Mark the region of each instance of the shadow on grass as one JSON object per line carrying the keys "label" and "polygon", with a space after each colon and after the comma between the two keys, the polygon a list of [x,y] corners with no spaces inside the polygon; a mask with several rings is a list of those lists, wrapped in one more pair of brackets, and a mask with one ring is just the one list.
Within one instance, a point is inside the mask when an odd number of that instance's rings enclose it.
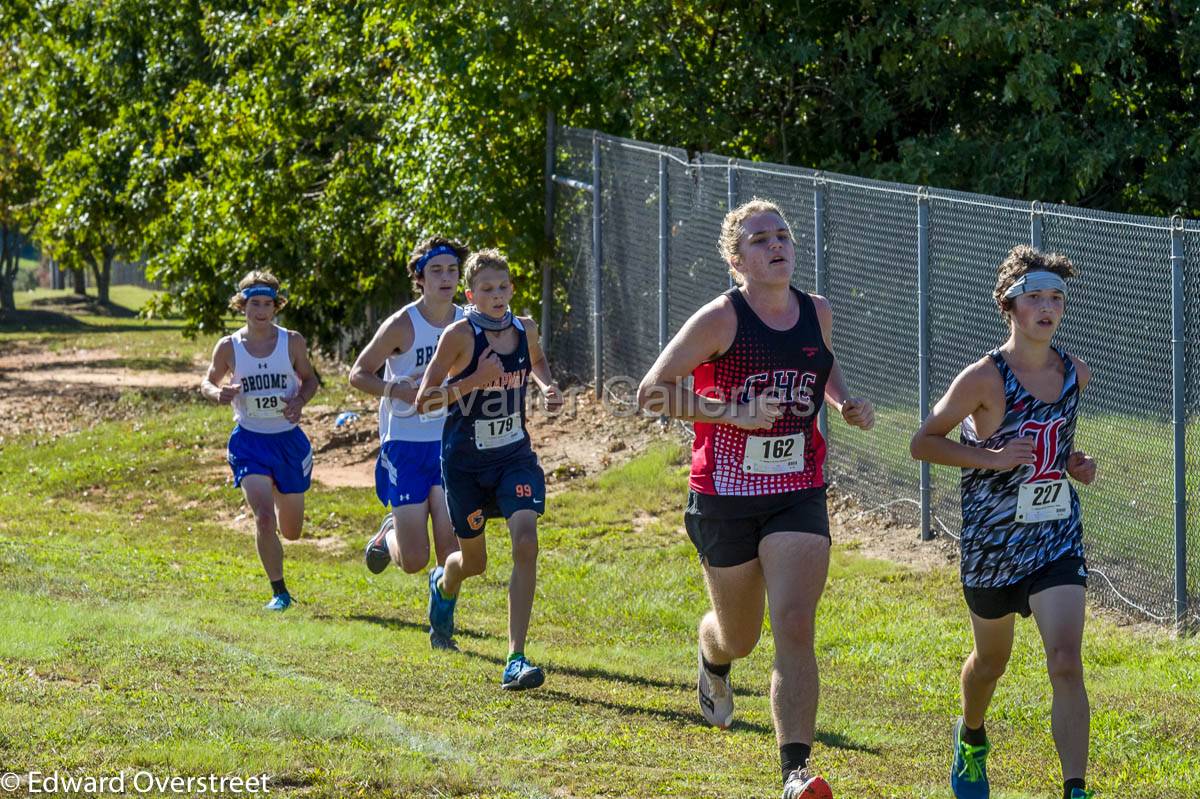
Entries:
{"label": "shadow on grass", "polygon": [[[696,683],[675,681],[624,673],[595,667],[577,667],[568,665],[549,659],[541,659],[540,662],[547,670],[579,678],[592,680],[597,679],[624,685],[635,685],[647,688],[659,688],[672,691],[692,692],[696,690]],[[492,662],[500,666],[504,665],[503,659],[472,651],[463,651],[465,655]],[[760,697],[767,696],[762,690],[748,689],[738,686],[735,690],[736,695]]]}
{"label": "shadow on grass", "polygon": [[[612,711],[624,716],[633,715],[653,717],[669,723],[687,727],[705,724],[699,710],[691,712],[657,708],[651,708],[577,695],[553,689],[544,688],[527,693],[531,699],[542,701],[565,701],[572,705],[587,705]],[[762,734],[773,734],[773,729],[768,725],[760,723],[736,720],[729,729],[734,732],[746,731]]]}
{"label": "shadow on grass", "polygon": [[[399,630],[413,630],[427,633],[429,629],[428,622],[415,622],[403,619],[378,616],[373,614],[354,614],[342,617],[331,615],[313,616],[325,620],[336,620],[345,619],[353,621],[362,621],[378,625],[388,629]],[[455,626],[455,639],[460,637],[479,640],[483,640],[493,637],[483,633]]]}

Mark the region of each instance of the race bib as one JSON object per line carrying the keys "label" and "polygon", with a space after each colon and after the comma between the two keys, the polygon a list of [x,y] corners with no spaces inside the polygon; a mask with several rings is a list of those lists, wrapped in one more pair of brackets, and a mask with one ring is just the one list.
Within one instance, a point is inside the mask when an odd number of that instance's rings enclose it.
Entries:
{"label": "race bib", "polygon": [[743,462],[743,472],[747,474],[780,474],[804,471],[804,433],[797,433],[792,435],[768,437],[752,436],[747,437]]}
{"label": "race bib", "polygon": [[481,419],[475,421],[475,443],[477,449],[484,450],[502,447],[523,440],[525,435],[518,412],[508,416],[495,419]]}
{"label": "race bib", "polygon": [[259,394],[245,397],[246,416],[250,418],[265,419],[282,417],[284,412],[287,400],[282,394]]}
{"label": "race bib", "polygon": [[1071,511],[1071,497],[1067,479],[1022,483],[1019,488],[1016,516],[1016,522],[1033,523],[1067,518]]}

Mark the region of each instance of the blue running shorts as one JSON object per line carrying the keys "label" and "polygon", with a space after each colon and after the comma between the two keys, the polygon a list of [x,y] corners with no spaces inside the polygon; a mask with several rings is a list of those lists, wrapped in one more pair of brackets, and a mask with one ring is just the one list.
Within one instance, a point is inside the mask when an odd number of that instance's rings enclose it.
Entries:
{"label": "blue running shorts", "polygon": [[375,472],[376,495],[385,507],[393,507],[423,503],[428,499],[431,487],[442,485],[440,440],[426,442],[388,441],[381,446]]}
{"label": "blue running shorts", "polygon": [[312,447],[307,437],[299,426],[285,432],[272,434],[258,433],[235,426],[228,443],[227,459],[233,473],[235,487],[239,487],[245,476],[252,474],[264,475],[272,478],[279,493],[286,494],[306,492],[311,485]]}

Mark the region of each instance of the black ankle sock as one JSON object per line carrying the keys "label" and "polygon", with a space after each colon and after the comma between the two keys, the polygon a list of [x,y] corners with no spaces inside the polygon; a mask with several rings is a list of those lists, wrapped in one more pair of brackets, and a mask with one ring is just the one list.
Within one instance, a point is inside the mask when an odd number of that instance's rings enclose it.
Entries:
{"label": "black ankle sock", "polygon": [[977,729],[972,729],[964,722],[962,727],[961,736],[962,740],[972,746],[982,746],[987,743],[987,739],[985,725],[983,724]]}
{"label": "black ankle sock", "polygon": [[1077,788],[1081,791],[1086,790],[1085,780],[1081,778],[1074,778],[1065,781],[1063,795],[1065,799],[1071,799],[1072,790]]}
{"label": "black ankle sock", "polygon": [[275,596],[288,593],[286,588],[284,579],[270,581],[271,588]]}
{"label": "black ankle sock", "polygon": [[705,658],[701,656],[705,669],[715,675],[723,677],[728,675],[732,664],[715,665],[711,663]]}
{"label": "black ankle sock", "polygon": [[792,771],[806,767],[811,751],[811,744],[794,742],[786,744],[780,747],[780,755],[782,776],[785,781]]}

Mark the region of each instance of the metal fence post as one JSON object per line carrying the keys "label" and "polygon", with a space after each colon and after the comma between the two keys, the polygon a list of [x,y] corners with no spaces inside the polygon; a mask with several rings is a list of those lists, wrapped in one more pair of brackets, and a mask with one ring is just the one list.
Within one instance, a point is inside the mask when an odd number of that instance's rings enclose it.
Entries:
{"label": "metal fence post", "polygon": [[[738,200],[738,189],[737,184],[736,161],[730,158],[727,174],[727,210],[731,211],[737,206]],[[734,285],[732,273],[729,274],[729,286],[731,289]]]}
{"label": "metal fence post", "polygon": [[[819,295],[828,297],[824,226],[825,200],[825,192],[826,184],[820,172],[814,174],[814,272],[815,292]],[[817,419],[818,429],[823,439],[828,440],[827,406],[823,403]]]}
{"label": "metal fence post", "polygon": [[541,346],[544,353],[549,353],[551,342],[551,311],[553,299],[551,276],[552,264],[555,254],[554,228],[555,218],[555,197],[554,176],[556,169],[556,124],[554,111],[548,109],[546,123],[544,243],[546,250],[542,268]]}
{"label": "metal fence post", "polygon": [[668,165],[665,151],[660,151],[658,158],[658,289],[658,347],[660,352],[666,347],[668,332],[668,302],[669,234],[668,215],[669,211],[668,188]]}
{"label": "metal fence post", "polygon": [[[929,300],[930,286],[929,263],[929,195],[927,187],[919,187],[918,192],[918,251],[917,255],[919,351],[918,359],[919,399],[920,412],[922,423],[928,415],[930,402],[930,355],[931,349],[929,325]],[[931,523],[932,510],[931,467],[928,461],[920,461],[920,506],[921,522],[920,526],[921,540],[928,541],[933,539]]]}
{"label": "metal fence post", "polygon": [[1182,634],[1186,630],[1188,607],[1187,564],[1186,458],[1185,373],[1185,333],[1183,223],[1182,216],[1176,215],[1171,218],[1172,325],[1172,381],[1174,457],[1175,602],[1175,621],[1177,631]]}
{"label": "metal fence post", "polygon": [[601,399],[603,394],[602,383],[602,307],[602,208],[600,138],[598,133],[593,133],[592,171],[593,228],[592,233],[593,277],[593,373],[596,399]]}
{"label": "metal fence post", "polygon": [[1040,251],[1043,249],[1043,202],[1034,200],[1031,204],[1030,231],[1030,241],[1033,248]]}

